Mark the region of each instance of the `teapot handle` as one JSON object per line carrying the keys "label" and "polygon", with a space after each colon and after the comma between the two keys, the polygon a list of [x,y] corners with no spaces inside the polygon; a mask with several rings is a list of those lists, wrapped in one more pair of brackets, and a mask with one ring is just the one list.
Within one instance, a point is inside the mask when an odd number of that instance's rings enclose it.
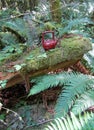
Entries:
{"label": "teapot handle", "polygon": [[45,34],[50,33],[52,33],[52,39],[54,40],[55,39],[54,35],[54,31],[44,31],[42,34],[42,43],[44,43],[44,38]]}

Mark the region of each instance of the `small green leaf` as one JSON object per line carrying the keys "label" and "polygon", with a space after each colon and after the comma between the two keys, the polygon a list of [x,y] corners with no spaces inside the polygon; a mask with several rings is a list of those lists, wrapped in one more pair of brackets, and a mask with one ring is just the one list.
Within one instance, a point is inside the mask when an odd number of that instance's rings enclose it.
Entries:
{"label": "small green leaf", "polygon": [[24,66],[26,65],[24,62],[23,64],[17,65],[14,66],[14,68],[18,71]]}
{"label": "small green leaf", "polygon": [[7,87],[6,86],[7,80],[1,80],[0,82],[0,86],[3,88]]}
{"label": "small green leaf", "polygon": [[1,120],[4,120],[5,118],[5,114],[1,114],[0,117]]}
{"label": "small green leaf", "polygon": [[46,53],[43,54],[38,56],[38,58],[43,58],[41,57],[47,58],[47,57]]}
{"label": "small green leaf", "polygon": [[14,69],[8,69],[10,70],[5,70],[10,73],[14,72]]}
{"label": "small green leaf", "polygon": [[14,67],[17,71],[21,69],[22,68],[21,65],[15,65]]}

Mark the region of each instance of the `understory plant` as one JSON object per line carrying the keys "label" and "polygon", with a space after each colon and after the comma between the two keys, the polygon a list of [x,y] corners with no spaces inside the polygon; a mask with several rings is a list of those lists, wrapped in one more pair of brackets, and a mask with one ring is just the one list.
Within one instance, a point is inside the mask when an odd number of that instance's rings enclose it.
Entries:
{"label": "understory plant", "polygon": [[42,91],[53,88],[59,85],[62,89],[62,90],[57,100],[57,102],[55,108],[55,117],[65,116],[67,113],[71,111],[75,113],[76,114],[78,114],[86,110],[90,107],[94,105],[94,77],[90,75],[86,75],[76,72],[62,72],[64,73],[54,74],[49,74],[37,77],[30,81],[35,83],[35,84],[31,89],[29,95],[30,96],[41,92]]}
{"label": "understory plant", "polygon": [[94,128],[94,114],[92,113],[85,112],[83,115],[78,114],[80,115],[78,117],[74,115],[75,114],[71,112],[70,115],[66,115],[65,119],[64,117],[58,118],[57,118],[52,122],[51,122],[46,126],[45,126],[44,130],[93,130]]}

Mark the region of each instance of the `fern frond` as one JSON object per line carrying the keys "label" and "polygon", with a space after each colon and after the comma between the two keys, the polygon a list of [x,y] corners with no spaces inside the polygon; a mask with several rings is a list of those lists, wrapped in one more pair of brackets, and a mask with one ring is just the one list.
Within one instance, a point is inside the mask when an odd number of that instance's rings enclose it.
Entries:
{"label": "fern frond", "polygon": [[72,73],[64,72],[62,73],[56,74],[46,75],[38,77],[32,80],[32,82],[35,82],[35,85],[31,89],[29,95],[29,96],[32,95],[39,93],[42,91],[47,90],[49,88],[56,87],[58,85],[62,87],[62,91],[61,94],[60,94],[55,107],[56,114],[56,118],[57,117],[61,116],[61,113],[64,117],[73,106],[77,99],[84,93],[86,93],[87,90],[91,90],[94,86],[93,87],[94,81],[94,77],[87,75],[83,75],[85,74],[70,72]]}
{"label": "fern frond", "polygon": [[19,43],[18,42],[17,37],[10,32],[1,32],[0,34],[1,42],[3,45],[4,46],[15,44]]}
{"label": "fern frond", "polygon": [[94,114],[92,113],[84,113],[83,117],[82,115],[79,115],[78,119],[71,111],[70,116],[67,115],[64,119],[64,117],[58,118],[57,118],[52,122],[47,125],[48,126],[43,129],[46,130],[54,130],[52,129],[57,130],[93,130],[94,128]]}
{"label": "fern frond", "polygon": [[[34,82],[37,83],[33,86],[33,88],[32,87],[29,94],[29,97],[30,95],[33,95],[45,90],[47,90],[48,88],[56,87],[59,84],[59,81],[61,80],[57,79],[60,76],[54,75],[54,74],[49,75],[48,73],[47,75],[41,76],[34,79],[31,82],[33,81]],[[60,77],[61,77],[61,76]]]}
{"label": "fern frond", "polygon": [[25,25],[26,29],[27,45],[30,46],[31,46],[36,43],[38,44],[38,42],[39,38],[37,37],[39,37],[38,32],[37,26],[32,20],[32,16],[30,15],[31,16],[27,16]]}
{"label": "fern frond", "polygon": [[74,18],[76,19],[66,20],[66,27],[62,28],[64,29],[60,28],[59,29],[59,35],[61,36],[66,33],[70,33],[72,30],[79,30],[80,31],[84,26],[85,25],[91,23],[92,25],[93,22],[88,18]]}
{"label": "fern frond", "polygon": [[94,105],[94,89],[90,89],[90,90],[85,91],[85,93],[83,94],[76,100],[74,106],[73,104],[72,112],[76,114],[82,113],[81,112],[86,110],[90,107]]}
{"label": "fern frond", "polygon": [[15,19],[15,21],[10,21],[5,23],[2,28],[4,29],[2,30],[7,30],[15,34],[16,34],[17,37],[22,40],[23,37],[23,40],[25,36],[26,38],[26,34],[25,21],[24,20],[19,18],[20,19]]}
{"label": "fern frond", "polygon": [[[7,21],[1,20],[4,19],[12,17],[11,16],[11,10],[9,9],[5,10],[0,10],[0,31],[2,31],[2,27],[5,23]],[[0,4],[1,4],[1,3],[0,2]]]}
{"label": "fern frond", "polygon": [[68,83],[65,84],[63,89],[57,101],[55,109],[56,111],[56,117],[62,116],[61,115],[62,113],[63,117],[69,110],[73,105],[78,96],[82,94],[88,89],[93,88],[94,80],[94,78],[90,76],[81,74],[76,74],[74,78],[75,79],[72,79],[70,78]]}
{"label": "fern frond", "polygon": [[63,73],[55,74],[49,74],[37,77],[31,80],[31,82],[34,82],[35,84],[31,89],[29,95],[29,96],[32,95],[36,94],[40,92],[48,89],[49,88],[56,87],[58,85],[62,86],[63,85],[64,85],[69,82],[73,79],[75,78],[76,74],[77,73],[72,72],[74,73],[70,73],[64,72]]}
{"label": "fern frond", "polygon": [[35,27],[35,25],[31,20],[30,18],[30,21],[27,17],[27,21],[22,20],[24,19],[18,18],[20,19],[15,19],[14,21],[10,21],[5,23],[2,28],[3,28],[4,31],[7,30],[13,34],[15,34],[15,35],[18,39],[18,41],[22,43],[27,42],[27,44],[31,46],[35,40],[36,40],[38,44],[38,32],[37,34],[38,30],[37,32],[37,27]]}

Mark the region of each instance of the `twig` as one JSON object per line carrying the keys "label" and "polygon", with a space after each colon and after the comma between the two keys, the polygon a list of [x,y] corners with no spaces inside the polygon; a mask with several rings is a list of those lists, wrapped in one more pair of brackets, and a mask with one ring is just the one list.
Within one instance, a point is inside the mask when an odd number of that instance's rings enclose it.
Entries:
{"label": "twig", "polygon": [[7,127],[8,124],[4,121],[0,119],[0,123],[1,123],[5,126]]}
{"label": "twig", "polygon": [[29,14],[31,13],[25,13],[17,15],[16,15],[9,18],[5,18],[0,20],[0,22],[3,21],[5,21],[13,19],[24,16]]}
{"label": "twig", "polygon": [[49,122],[54,121],[54,119],[50,119],[36,124],[34,125],[26,126],[24,129],[24,130],[28,128],[30,128],[36,126],[42,125]]}
{"label": "twig", "polygon": [[23,123],[24,121],[20,115],[16,112],[10,109],[3,107],[2,108],[8,112],[11,112],[15,114],[15,116],[18,116],[18,119],[22,121]]}

